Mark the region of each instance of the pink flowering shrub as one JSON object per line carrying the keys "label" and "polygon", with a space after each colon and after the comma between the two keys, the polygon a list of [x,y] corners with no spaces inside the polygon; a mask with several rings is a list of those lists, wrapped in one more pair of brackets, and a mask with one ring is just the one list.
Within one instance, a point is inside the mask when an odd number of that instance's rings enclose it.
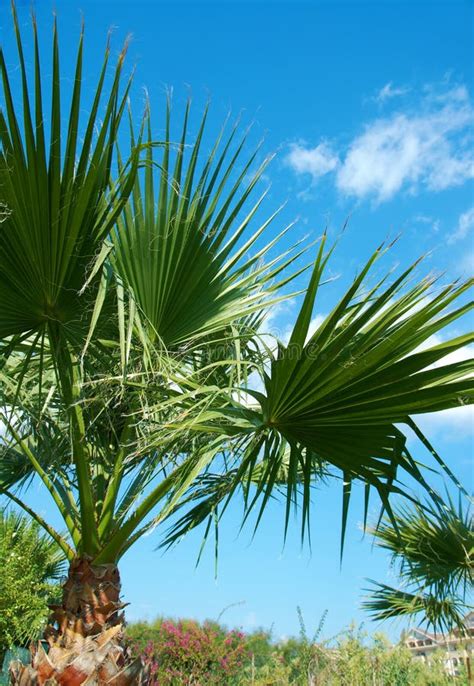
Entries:
{"label": "pink flowering shrub", "polygon": [[130,639],[135,652],[141,652],[146,663],[150,665],[152,678],[150,686],[168,686],[180,684],[198,686],[209,686],[233,683],[248,658],[245,636],[237,630],[227,631],[215,623],[207,622],[203,624],[190,620],[159,620],[152,625],[135,625]]}

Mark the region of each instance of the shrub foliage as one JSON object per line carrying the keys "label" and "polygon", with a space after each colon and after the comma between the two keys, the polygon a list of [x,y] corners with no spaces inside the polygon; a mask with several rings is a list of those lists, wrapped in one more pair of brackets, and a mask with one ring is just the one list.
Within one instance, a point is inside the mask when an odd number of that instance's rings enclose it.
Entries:
{"label": "shrub foliage", "polygon": [[64,569],[64,558],[58,546],[48,537],[41,533],[40,527],[26,518],[13,513],[7,514],[0,510],[0,672],[6,650],[11,647],[27,645],[30,640],[38,638],[49,614],[48,603],[57,600],[59,589],[58,581]]}
{"label": "shrub foliage", "polygon": [[[159,619],[151,623],[141,622],[128,626],[129,641],[151,667],[153,677],[152,686],[391,686],[462,686],[468,685],[467,676],[451,677],[445,672],[443,654],[434,654],[429,665],[413,660],[408,649],[401,644],[392,646],[383,634],[375,634],[371,637],[360,628],[351,626],[329,642],[314,642],[314,636],[309,638],[303,624],[299,637],[280,641],[273,640],[270,632],[260,629],[245,634],[235,630],[230,631],[215,622],[207,621],[201,624],[192,620],[179,620]],[[316,633],[319,639],[320,628]]]}
{"label": "shrub foliage", "polygon": [[159,686],[179,684],[205,684],[209,686],[234,683],[248,658],[248,651],[244,634],[238,630],[227,631],[217,623],[208,621],[201,624],[192,620],[158,620],[152,624],[140,623],[131,626],[128,631],[131,642],[143,654],[145,662],[150,665],[152,677],[151,686]]}

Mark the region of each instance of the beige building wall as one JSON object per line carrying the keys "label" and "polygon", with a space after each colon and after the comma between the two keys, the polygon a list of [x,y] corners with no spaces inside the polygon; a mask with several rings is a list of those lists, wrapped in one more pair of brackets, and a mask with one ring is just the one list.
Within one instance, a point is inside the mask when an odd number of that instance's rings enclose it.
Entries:
{"label": "beige building wall", "polygon": [[445,655],[445,667],[448,674],[455,676],[459,674],[461,666],[466,666],[469,671],[473,671],[474,633],[474,611],[466,616],[464,621],[468,632],[468,636],[462,636],[457,631],[447,634],[433,634],[419,628],[411,630],[409,634],[404,636],[404,644],[411,652],[414,659],[429,662],[433,653],[442,651]]}

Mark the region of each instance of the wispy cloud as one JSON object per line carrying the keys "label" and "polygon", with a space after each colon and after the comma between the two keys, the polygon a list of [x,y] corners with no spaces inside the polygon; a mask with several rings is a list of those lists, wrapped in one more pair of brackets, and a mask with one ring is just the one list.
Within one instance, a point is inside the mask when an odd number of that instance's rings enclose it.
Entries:
{"label": "wispy cloud", "polygon": [[335,170],[339,163],[339,158],[325,141],[313,148],[308,148],[301,144],[293,144],[289,153],[286,158],[286,164],[292,168],[298,174],[310,174],[314,183],[321,177]]}
{"label": "wispy cloud", "polygon": [[[438,191],[461,185],[474,176],[474,161],[472,151],[472,124],[474,120],[474,110],[465,86],[456,86],[437,92],[434,87],[427,86],[415,109],[403,111],[398,110],[387,116],[377,118],[365,125],[363,132],[355,137],[344,150],[338,151],[326,141],[314,147],[307,147],[302,144],[294,145],[286,159],[290,167],[298,174],[311,174],[313,184],[323,175],[333,172],[336,186],[342,194],[360,199],[371,198],[379,202],[387,201],[402,190],[413,194],[421,190]],[[396,90],[392,84],[386,84],[385,97]]]}
{"label": "wispy cloud", "polygon": [[453,232],[448,235],[447,240],[448,244],[452,244],[467,238],[469,234],[473,231],[474,227],[474,205],[465,212],[460,215],[458,222],[457,228]]}
{"label": "wispy cloud", "polygon": [[410,89],[406,87],[394,87],[392,80],[383,86],[376,94],[373,99],[377,102],[382,104],[391,99],[402,96],[408,93]]}
{"label": "wispy cloud", "polygon": [[440,220],[433,217],[421,214],[419,214],[412,218],[412,222],[425,225],[430,231],[434,233],[438,233],[440,228],[441,223]]}
{"label": "wispy cloud", "polygon": [[468,439],[472,440],[472,429],[474,425],[474,405],[465,405],[459,407],[430,414],[422,415],[415,417],[417,423],[423,431],[431,437],[436,438],[441,435],[444,440],[454,443]]}

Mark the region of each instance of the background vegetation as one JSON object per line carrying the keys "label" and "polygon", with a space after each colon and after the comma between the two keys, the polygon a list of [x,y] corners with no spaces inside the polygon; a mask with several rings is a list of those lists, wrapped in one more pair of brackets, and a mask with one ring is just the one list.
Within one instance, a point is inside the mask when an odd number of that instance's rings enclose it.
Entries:
{"label": "background vegetation", "polygon": [[139,622],[130,624],[127,631],[129,640],[151,666],[153,675],[152,686],[178,685],[267,686],[413,686],[462,686],[468,682],[464,674],[455,679],[445,673],[442,653],[435,654],[429,666],[412,660],[410,651],[402,645],[392,646],[383,634],[369,635],[359,627],[352,626],[329,641],[317,642],[324,618],[314,636],[309,636],[300,613],[301,631],[299,636],[283,640],[274,640],[271,632],[261,629],[245,634],[235,630],[229,630],[214,621],[199,623],[193,620],[173,620],[160,618],[152,622]]}
{"label": "background vegetation", "polygon": [[58,600],[60,593],[58,581],[64,569],[64,559],[58,546],[49,538],[40,532],[40,527],[35,523],[14,513],[6,514],[0,510],[0,669],[8,648],[28,645],[29,641],[38,638],[49,614],[48,604]]}
{"label": "background vegetation", "polygon": [[[230,630],[216,621],[175,620],[159,618],[152,622],[135,622],[127,627],[128,644],[151,666],[152,686],[180,685],[207,686],[283,686],[287,685],[368,686],[462,686],[468,682],[464,675],[456,679],[447,676],[444,670],[442,653],[435,655],[429,667],[412,660],[410,652],[402,645],[392,646],[383,634],[369,635],[360,628],[352,626],[331,640],[320,641],[325,615],[321,618],[315,634],[308,634],[301,612],[298,608],[301,629],[298,637],[276,640],[271,631],[260,629],[247,633],[234,629]],[[6,663],[14,656],[6,648],[13,648],[18,654],[18,648],[39,637],[48,617],[48,603],[57,599],[59,587],[57,581],[64,568],[63,559],[56,545],[38,531],[38,526],[15,514],[0,513],[0,659]],[[0,685],[8,684],[6,674],[0,675]]]}

